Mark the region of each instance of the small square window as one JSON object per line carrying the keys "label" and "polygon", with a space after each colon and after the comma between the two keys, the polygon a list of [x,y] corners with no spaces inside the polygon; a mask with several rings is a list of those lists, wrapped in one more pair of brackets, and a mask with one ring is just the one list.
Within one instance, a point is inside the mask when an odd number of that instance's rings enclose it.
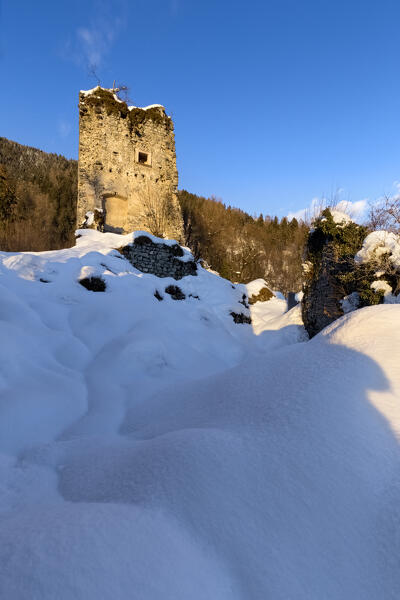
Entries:
{"label": "small square window", "polygon": [[135,158],[137,163],[148,166],[151,166],[151,154],[147,152],[140,150],[136,150],[136,154]]}

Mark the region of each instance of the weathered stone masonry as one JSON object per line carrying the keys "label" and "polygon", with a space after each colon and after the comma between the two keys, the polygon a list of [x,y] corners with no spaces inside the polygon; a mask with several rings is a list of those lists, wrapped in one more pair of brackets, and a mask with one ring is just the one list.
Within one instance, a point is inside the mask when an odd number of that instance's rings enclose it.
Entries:
{"label": "weathered stone masonry", "polygon": [[149,238],[143,235],[136,238],[133,243],[119,249],[119,250],[131,263],[134,267],[143,272],[153,274],[159,277],[172,277],[177,280],[188,275],[197,275],[197,266],[194,260],[184,261],[180,260],[184,253],[178,244],[172,246],[160,243],[155,243]]}
{"label": "weathered stone masonry", "polygon": [[124,233],[136,230],[146,230],[158,236],[183,240],[182,216],[176,194],[178,181],[173,124],[172,120],[166,115],[164,107],[157,105],[145,108],[128,107],[126,103],[118,100],[112,91],[98,87],[90,92],[81,92],[79,98],[79,163],[77,216],[78,226],[84,222],[86,212],[98,210],[104,212],[104,230],[119,233]]}

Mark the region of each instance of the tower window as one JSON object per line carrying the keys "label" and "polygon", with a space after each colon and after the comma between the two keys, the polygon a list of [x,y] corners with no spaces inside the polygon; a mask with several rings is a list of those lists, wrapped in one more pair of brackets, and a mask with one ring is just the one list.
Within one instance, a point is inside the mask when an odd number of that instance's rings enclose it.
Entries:
{"label": "tower window", "polygon": [[152,163],[151,158],[151,153],[136,149],[135,154],[135,161],[140,164],[148,166],[151,166]]}

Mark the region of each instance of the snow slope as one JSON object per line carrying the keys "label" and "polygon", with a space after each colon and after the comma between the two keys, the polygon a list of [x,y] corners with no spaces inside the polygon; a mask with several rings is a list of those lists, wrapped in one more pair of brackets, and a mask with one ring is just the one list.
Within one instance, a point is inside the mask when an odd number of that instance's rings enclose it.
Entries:
{"label": "snow slope", "polygon": [[[275,299],[252,306],[253,326],[234,324],[229,312],[237,309],[244,289],[203,270],[178,282],[139,273],[113,249],[122,236],[89,232],[70,250],[36,254],[0,254],[0,330],[1,334],[0,411],[0,597],[8,600],[175,599],[279,599],[398,600],[400,589],[400,366],[400,305],[384,305],[351,312],[306,343],[297,306],[286,314],[283,300]],[[77,280],[88,272],[100,274],[108,285],[105,293],[89,292]],[[178,284],[187,295],[185,301],[174,301],[163,291],[169,283]],[[165,297],[160,303],[153,295],[155,288]]]}

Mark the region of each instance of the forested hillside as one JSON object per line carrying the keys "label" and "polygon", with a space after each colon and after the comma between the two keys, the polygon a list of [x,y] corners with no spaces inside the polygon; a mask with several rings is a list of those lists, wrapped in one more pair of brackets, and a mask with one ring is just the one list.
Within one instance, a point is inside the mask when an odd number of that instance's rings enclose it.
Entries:
{"label": "forested hillside", "polygon": [[203,258],[209,265],[223,276],[233,281],[247,282],[260,277],[266,279],[271,286],[285,293],[301,289],[301,266],[303,249],[308,228],[294,219],[290,222],[285,218],[279,221],[277,217],[263,216],[256,218],[239,209],[225,206],[221,201],[200,197],[183,190],[178,195],[182,209],[185,229],[186,243],[197,257]]}
{"label": "forested hillside", "polygon": [[67,247],[74,244],[74,233],[76,214],[77,180],[77,161],[67,159],[59,155],[46,153],[34,148],[21,145],[0,137],[0,250],[21,251],[30,250],[39,251]]}
{"label": "forested hillside", "polygon": [[[182,190],[178,195],[184,218],[185,242],[198,258],[202,258],[215,270],[225,277],[233,281],[247,282],[259,277],[265,278],[271,286],[285,293],[292,290],[299,290],[301,286],[301,259],[306,233],[306,227],[294,219],[290,222],[267,216],[254,218],[242,210],[228,206],[217,200],[204,198]],[[0,138],[0,249],[8,251],[40,251],[73,246],[76,217],[77,177],[77,162],[55,154],[50,154]]]}

